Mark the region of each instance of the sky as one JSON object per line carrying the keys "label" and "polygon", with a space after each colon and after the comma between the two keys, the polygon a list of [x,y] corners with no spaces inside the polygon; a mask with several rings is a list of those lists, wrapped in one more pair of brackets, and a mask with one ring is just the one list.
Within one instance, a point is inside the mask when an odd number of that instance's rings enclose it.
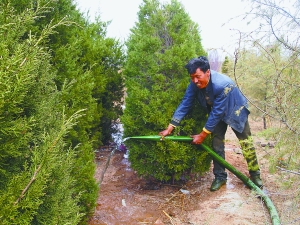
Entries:
{"label": "sky", "polygon": [[[247,26],[247,22],[242,20],[242,16],[247,10],[247,6],[248,2],[244,0],[231,0],[227,1],[221,0],[181,0],[181,2],[192,20],[199,25],[200,33],[202,40],[202,45],[205,50],[216,49],[225,49],[226,52],[231,53],[238,47],[236,43],[239,36],[237,30],[244,30]],[[89,16],[91,21],[98,15],[101,21],[111,21],[111,23],[108,27],[107,32],[107,37],[117,38],[124,42],[130,34],[130,29],[134,26],[137,21],[137,14],[139,10],[139,6],[144,1],[140,0],[74,0],[77,4],[81,12],[85,13],[89,11]],[[166,0],[160,2],[170,2]]]}

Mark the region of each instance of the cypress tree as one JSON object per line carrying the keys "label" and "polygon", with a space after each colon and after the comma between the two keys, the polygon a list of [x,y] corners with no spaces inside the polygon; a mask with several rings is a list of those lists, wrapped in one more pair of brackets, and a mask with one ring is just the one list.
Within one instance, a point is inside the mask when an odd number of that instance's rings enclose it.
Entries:
{"label": "cypress tree", "polygon": [[[198,25],[193,22],[178,1],[172,0],[170,4],[161,4],[156,0],[144,0],[138,14],[138,22],[131,30],[131,34],[126,44],[127,48],[127,59],[124,70],[126,82],[126,106],[121,120],[124,125],[124,137],[143,135],[156,135],[168,125],[174,111],[180,102],[190,80],[184,66],[190,58],[206,54],[202,47],[199,32]],[[130,150],[129,159],[133,168],[141,175],[148,177],[153,177],[161,181],[178,180],[184,175],[188,175],[192,172],[198,174],[208,170],[210,163],[210,157],[204,152],[191,145],[177,142],[151,142],[133,141],[129,139],[126,143]],[[174,133],[178,135],[188,135],[200,132],[206,120],[206,113],[196,102],[193,109],[176,129]]]}
{"label": "cypress tree", "polygon": [[221,72],[224,74],[228,74],[229,70],[229,60],[228,56],[225,56],[225,59],[223,63],[221,68]]}
{"label": "cypress tree", "polygon": [[[51,69],[56,75],[54,79],[57,88],[60,92],[60,100],[56,107],[64,111],[67,117],[71,116],[79,110],[85,109],[83,115],[77,119],[77,123],[73,127],[64,137],[67,146],[71,146],[76,152],[75,164],[72,173],[77,191],[80,195],[81,212],[85,214],[93,211],[98,192],[98,188],[95,182],[94,175],[95,168],[94,159],[94,150],[103,144],[107,144],[111,141],[112,125],[122,112],[123,83],[122,79],[122,75],[119,71],[123,62],[124,58],[122,50],[122,45],[117,41],[110,38],[106,38],[106,28],[107,24],[98,20],[90,24],[76,8],[72,0],[61,0],[58,5],[56,1],[39,1],[31,0],[19,2],[15,0],[11,0],[11,4],[16,8],[18,13],[28,9],[34,10],[42,15],[36,18],[34,23],[28,24],[28,30],[38,36],[43,32],[43,28],[54,26],[56,30],[40,41],[50,49],[51,56],[50,61],[52,65]],[[46,10],[43,14],[39,11],[42,7]],[[62,21],[65,26],[55,26]]]}
{"label": "cypress tree", "polygon": [[[11,4],[0,3],[0,20],[0,68],[1,90],[0,111],[1,115],[0,142],[1,155],[0,164],[0,212],[1,224],[64,224],[68,223],[77,224],[84,214],[79,213],[79,202],[78,193],[74,187],[74,178],[71,173],[76,157],[74,150],[66,148],[63,138],[75,123],[79,115],[77,114],[68,119],[64,115],[59,106],[60,92],[57,91],[54,81],[56,75],[52,71],[49,51],[41,43],[55,30],[46,28],[37,35],[31,33],[29,29],[34,22],[43,12],[38,12],[32,9],[27,9],[23,11],[17,11]],[[65,207],[65,211],[61,210]]]}
{"label": "cypress tree", "polygon": [[94,150],[102,144],[107,144],[111,140],[112,124],[119,116],[122,112],[121,108],[123,93],[123,86],[122,75],[119,71],[124,58],[120,43],[111,38],[105,38],[106,32],[106,24],[96,20],[96,22],[91,24],[86,23],[83,28],[75,27],[70,31],[74,35],[69,37],[66,45],[60,45],[60,41],[56,42],[51,42],[51,47],[55,53],[52,59],[53,63],[57,69],[57,74],[56,83],[60,90],[67,89],[62,95],[62,104],[67,106],[67,115],[70,116],[77,111],[81,109],[86,109],[83,116],[77,120],[79,121],[68,134],[65,139],[72,147],[76,147],[77,155],[76,165],[73,174],[76,181],[76,186],[78,193],[82,193],[80,199],[81,200],[82,212],[87,212],[91,213],[94,208],[97,196],[98,188],[95,184],[94,179],[95,164],[94,163]]}
{"label": "cypress tree", "polygon": [[98,192],[98,187],[94,177],[95,168],[94,157],[94,149],[104,143],[108,143],[111,139],[111,125],[119,116],[122,112],[121,108],[123,93],[122,73],[118,73],[124,60],[121,44],[116,40],[105,37],[107,24],[100,21],[89,24],[77,10],[71,0],[54,1],[16,0],[6,0],[0,3],[0,66],[2,99],[0,103],[1,115],[0,122],[2,123],[0,139],[1,150],[0,167],[0,200],[2,204],[0,208],[0,219],[3,224],[71,224],[86,223],[88,215],[93,212]]}

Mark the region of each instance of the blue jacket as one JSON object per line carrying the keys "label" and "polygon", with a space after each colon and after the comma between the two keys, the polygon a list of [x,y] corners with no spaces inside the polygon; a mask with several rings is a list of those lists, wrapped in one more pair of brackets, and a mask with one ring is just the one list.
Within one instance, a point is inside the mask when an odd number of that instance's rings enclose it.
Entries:
{"label": "blue jacket", "polygon": [[244,129],[245,124],[248,118],[249,113],[248,107],[247,100],[233,81],[227,76],[219,73],[215,71],[211,70],[210,79],[208,84],[206,88],[202,90],[200,89],[191,81],[180,104],[177,108],[173,115],[171,123],[176,126],[180,124],[180,122],[189,111],[191,108],[195,98],[196,98],[201,105],[206,108],[209,108],[207,101],[211,104],[211,110],[208,117],[205,127],[208,131],[213,132],[217,124],[221,121],[223,121],[230,126],[235,130],[241,133]]}

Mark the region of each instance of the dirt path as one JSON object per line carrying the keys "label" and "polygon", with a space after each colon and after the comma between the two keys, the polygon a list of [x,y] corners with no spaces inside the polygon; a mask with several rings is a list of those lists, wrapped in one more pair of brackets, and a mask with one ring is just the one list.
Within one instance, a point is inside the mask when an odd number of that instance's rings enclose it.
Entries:
{"label": "dirt path", "polygon": [[[213,175],[211,171],[198,178],[183,185],[165,185],[157,183],[148,183],[144,180],[138,177],[130,167],[130,164],[122,152],[116,150],[104,175],[95,212],[88,225],[170,225],[200,225],[204,224],[209,225],[214,225],[218,224],[227,225],[249,225],[272,224],[268,211],[263,202],[233,174],[228,171],[228,183],[216,192],[210,192],[209,188],[213,179]],[[248,176],[246,166],[246,162],[240,152],[239,146],[233,133],[229,130],[226,135],[226,160],[238,170]],[[268,193],[274,188],[274,176],[269,174],[267,168],[267,163],[264,157],[266,153],[259,145],[257,151],[261,168],[262,176],[265,186],[264,191]],[[96,178],[99,180],[112,149],[102,148],[97,154],[97,161],[98,165],[97,169]],[[254,124],[251,132],[260,130],[259,124]],[[254,136],[255,142],[261,141]]]}

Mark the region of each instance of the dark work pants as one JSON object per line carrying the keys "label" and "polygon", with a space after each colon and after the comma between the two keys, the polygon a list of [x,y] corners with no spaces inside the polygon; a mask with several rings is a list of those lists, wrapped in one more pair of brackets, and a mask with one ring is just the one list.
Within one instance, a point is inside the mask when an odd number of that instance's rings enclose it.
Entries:
{"label": "dark work pants", "polygon": [[[236,130],[232,129],[239,140],[244,158],[246,159],[250,176],[259,175],[260,171],[258,163],[255,149],[252,138],[249,124],[247,119],[245,127],[242,133],[237,132]],[[220,156],[225,160],[225,135],[228,125],[222,121],[217,124],[212,135],[212,142],[213,150]],[[213,160],[213,166],[214,164],[213,172],[216,178],[222,180],[227,180],[227,174],[225,171],[225,167],[218,163],[217,161]]]}

